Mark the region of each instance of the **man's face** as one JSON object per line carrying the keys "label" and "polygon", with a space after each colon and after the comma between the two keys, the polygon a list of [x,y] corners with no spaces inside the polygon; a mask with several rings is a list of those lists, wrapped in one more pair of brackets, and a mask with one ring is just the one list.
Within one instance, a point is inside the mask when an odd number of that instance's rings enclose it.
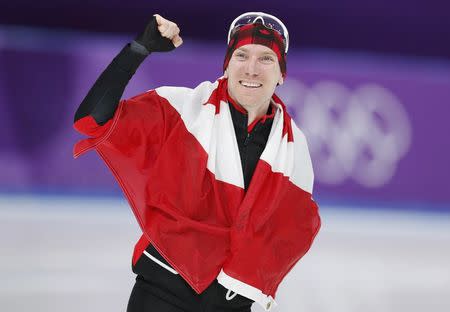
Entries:
{"label": "man's face", "polygon": [[245,108],[252,108],[268,105],[277,85],[283,83],[283,80],[279,65],[277,56],[273,50],[265,46],[257,44],[249,44],[236,49],[230,59],[225,75],[228,79],[228,92],[232,98]]}

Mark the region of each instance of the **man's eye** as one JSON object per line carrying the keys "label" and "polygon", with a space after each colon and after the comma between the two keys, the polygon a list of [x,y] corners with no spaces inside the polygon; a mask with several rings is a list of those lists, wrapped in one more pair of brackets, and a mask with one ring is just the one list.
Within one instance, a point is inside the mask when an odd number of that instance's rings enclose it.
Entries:
{"label": "man's eye", "polygon": [[271,56],[264,56],[260,59],[262,59],[262,61],[269,62],[273,62],[274,60],[275,59]]}
{"label": "man's eye", "polygon": [[243,53],[236,53],[236,55],[235,56],[239,58],[244,58],[245,56],[245,54]]}

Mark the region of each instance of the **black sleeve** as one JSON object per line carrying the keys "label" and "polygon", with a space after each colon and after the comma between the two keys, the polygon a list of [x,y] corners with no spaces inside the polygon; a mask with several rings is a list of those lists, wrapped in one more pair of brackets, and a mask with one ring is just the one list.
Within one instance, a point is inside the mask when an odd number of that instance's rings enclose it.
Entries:
{"label": "black sleeve", "polygon": [[134,41],[126,45],[103,72],[92,87],[80,105],[75,114],[74,122],[86,116],[91,115],[99,125],[105,124],[108,120],[112,118],[116,110],[125,88],[139,66],[150,53],[144,46]]}

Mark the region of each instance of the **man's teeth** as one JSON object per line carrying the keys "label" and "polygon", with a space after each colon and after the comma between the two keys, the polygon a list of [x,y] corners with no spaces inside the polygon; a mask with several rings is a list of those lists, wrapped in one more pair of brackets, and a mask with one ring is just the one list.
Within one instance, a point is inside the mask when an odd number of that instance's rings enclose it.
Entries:
{"label": "man's teeth", "polygon": [[240,81],[240,84],[246,87],[255,88],[261,87],[262,85],[263,84],[257,83],[248,82]]}

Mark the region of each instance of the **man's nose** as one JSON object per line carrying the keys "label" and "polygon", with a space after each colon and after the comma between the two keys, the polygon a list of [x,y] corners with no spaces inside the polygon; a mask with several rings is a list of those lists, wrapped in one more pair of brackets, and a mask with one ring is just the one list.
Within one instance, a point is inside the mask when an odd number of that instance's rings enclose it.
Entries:
{"label": "man's nose", "polygon": [[253,57],[250,57],[247,61],[245,71],[246,69],[246,74],[252,76],[257,76],[259,73],[259,69],[258,62],[257,58]]}

